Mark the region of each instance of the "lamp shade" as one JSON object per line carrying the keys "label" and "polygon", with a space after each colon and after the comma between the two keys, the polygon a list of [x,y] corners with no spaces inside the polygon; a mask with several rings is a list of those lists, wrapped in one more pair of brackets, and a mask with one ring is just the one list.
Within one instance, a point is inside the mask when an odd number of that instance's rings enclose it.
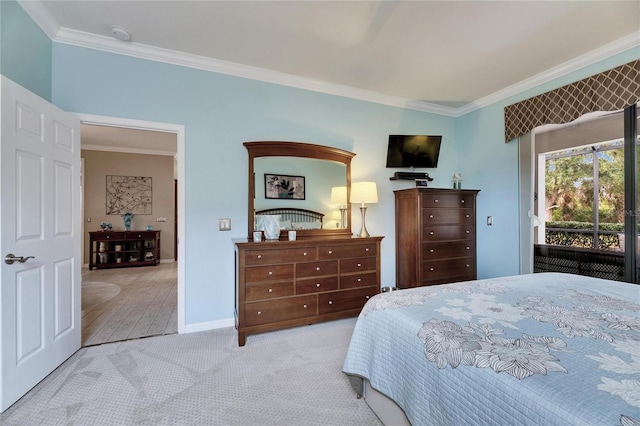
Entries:
{"label": "lamp shade", "polygon": [[350,203],[377,203],[378,201],[376,182],[354,182],[351,187]]}
{"label": "lamp shade", "polygon": [[333,187],[331,191],[331,195],[330,204],[339,205],[343,205],[347,204],[347,188],[346,186],[343,186],[339,187]]}

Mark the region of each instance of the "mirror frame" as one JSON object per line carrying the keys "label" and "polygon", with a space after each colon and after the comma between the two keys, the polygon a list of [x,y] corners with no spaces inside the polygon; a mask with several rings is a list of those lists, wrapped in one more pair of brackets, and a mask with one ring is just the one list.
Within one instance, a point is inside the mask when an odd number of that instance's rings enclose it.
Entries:
{"label": "mirror frame", "polygon": [[[349,201],[351,181],[351,161],[355,153],[336,148],[320,145],[298,142],[266,141],[243,142],[243,144],[249,153],[248,164],[248,229],[247,237],[251,242],[255,215],[254,201],[255,197],[255,182],[254,159],[258,157],[296,157],[309,158],[336,162],[346,165],[347,200]],[[296,234],[297,239],[320,238],[338,238],[351,237],[351,213],[350,204],[347,202],[347,209],[346,228],[297,230]],[[281,231],[280,240],[287,239],[285,231]]]}

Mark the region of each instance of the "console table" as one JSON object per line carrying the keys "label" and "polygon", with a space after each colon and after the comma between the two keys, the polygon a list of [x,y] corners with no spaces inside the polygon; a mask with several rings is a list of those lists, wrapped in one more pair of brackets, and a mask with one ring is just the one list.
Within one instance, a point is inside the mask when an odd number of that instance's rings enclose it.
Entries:
{"label": "console table", "polygon": [[157,265],[160,261],[160,230],[154,231],[101,231],[89,232],[90,237],[89,252],[89,269],[98,268],[110,268],[140,266],[150,266]]}

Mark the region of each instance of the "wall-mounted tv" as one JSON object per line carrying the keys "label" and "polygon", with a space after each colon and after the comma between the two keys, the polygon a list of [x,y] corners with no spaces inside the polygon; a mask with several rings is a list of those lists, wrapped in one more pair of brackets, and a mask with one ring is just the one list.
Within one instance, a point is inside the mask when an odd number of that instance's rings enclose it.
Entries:
{"label": "wall-mounted tv", "polygon": [[435,168],[437,167],[442,136],[420,135],[390,135],[389,138],[386,168]]}

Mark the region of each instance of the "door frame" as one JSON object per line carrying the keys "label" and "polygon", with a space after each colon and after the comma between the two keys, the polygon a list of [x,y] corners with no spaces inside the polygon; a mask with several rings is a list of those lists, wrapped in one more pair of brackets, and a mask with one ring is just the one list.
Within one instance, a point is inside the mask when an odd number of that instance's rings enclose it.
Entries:
{"label": "door frame", "polygon": [[112,127],[127,128],[139,130],[155,131],[176,134],[177,140],[176,162],[177,166],[178,196],[177,203],[178,213],[177,236],[177,255],[178,259],[177,284],[177,306],[178,334],[186,333],[185,292],[185,225],[184,221],[185,213],[185,125],[148,121],[108,116],[103,116],[80,113],[74,113],[80,120],[81,124],[88,124]]}

